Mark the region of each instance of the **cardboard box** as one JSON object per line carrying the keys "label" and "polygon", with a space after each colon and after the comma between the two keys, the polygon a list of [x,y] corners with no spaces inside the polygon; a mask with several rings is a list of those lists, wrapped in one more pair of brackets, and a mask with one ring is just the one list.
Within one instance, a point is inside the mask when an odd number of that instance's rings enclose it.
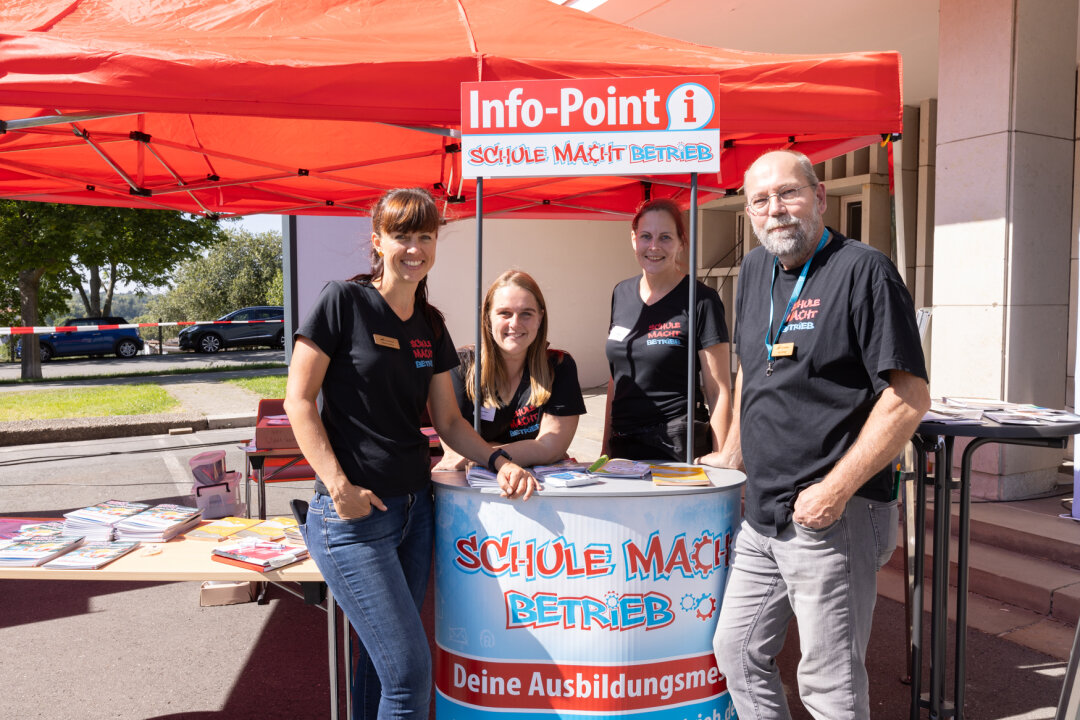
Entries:
{"label": "cardboard box", "polygon": [[235,582],[207,581],[201,584],[200,591],[200,606],[205,607],[220,606],[244,603],[254,601],[256,592],[256,582],[244,581]]}
{"label": "cardboard box", "polygon": [[284,423],[274,417],[263,417],[256,424],[254,443],[255,447],[261,449],[296,448],[297,444],[290,424]]}

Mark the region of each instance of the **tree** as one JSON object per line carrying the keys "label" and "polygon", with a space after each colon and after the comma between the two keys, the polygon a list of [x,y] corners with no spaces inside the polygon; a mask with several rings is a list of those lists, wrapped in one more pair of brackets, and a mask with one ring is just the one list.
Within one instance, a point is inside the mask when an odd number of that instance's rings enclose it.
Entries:
{"label": "tree", "polygon": [[[17,275],[8,276],[0,271],[0,327],[23,326],[19,286]],[[38,298],[39,320],[65,311],[70,291],[50,276],[44,276],[39,287]],[[20,335],[2,335],[0,339],[0,355],[9,360],[15,360],[15,345],[25,338]],[[50,322],[46,318],[45,325]]]}
{"label": "tree", "polygon": [[144,288],[165,284],[178,262],[221,238],[220,230],[213,219],[188,217],[169,211],[87,207],[79,252],[69,265],[69,283],[81,298],[87,318],[113,314],[112,301],[118,284],[122,282]]}
{"label": "tree", "polygon": [[[78,288],[86,297],[87,316],[99,316],[108,311],[115,282],[121,278],[137,283],[149,283],[166,279],[169,268],[181,258],[214,241],[219,232],[215,219],[193,219],[172,211],[146,211],[4,200],[0,202],[0,270],[0,278],[15,278],[19,292],[19,310],[23,325],[38,325],[42,314],[41,291],[43,283]],[[37,336],[23,336],[22,375],[24,379],[41,377]],[[101,270],[108,267],[105,302],[101,303]],[[90,274],[89,290],[83,288],[79,267]]]}
{"label": "tree", "polygon": [[[19,314],[24,325],[39,325],[39,292],[43,277],[61,273],[71,258],[70,238],[75,222],[74,206],[40,204],[20,201],[1,201],[0,206],[0,245],[6,249],[0,256],[0,273],[16,279],[19,295]],[[23,339],[22,365],[21,372],[24,379],[41,377],[37,337],[33,335],[24,335]]]}
{"label": "tree", "polygon": [[[283,303],[282,253],[280,234],[275,232],[251,233],[240,228],[226,228],[224,232],[225,238],[214,245],[205,256],[190,259],[181,263],[175,273],[175,283],[169,291],[151,299],[147,312],[141,317],[140,321],[212,320],[239,308],[256,305],[279,305]],[[176,336],[175,330],[167,335]]]}

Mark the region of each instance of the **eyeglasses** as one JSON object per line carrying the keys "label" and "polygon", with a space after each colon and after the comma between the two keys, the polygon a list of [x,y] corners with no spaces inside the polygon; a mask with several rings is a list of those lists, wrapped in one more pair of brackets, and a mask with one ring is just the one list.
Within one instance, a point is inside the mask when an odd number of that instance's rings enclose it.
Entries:
{"label": "eyeglasses", "polygon": [[768,210],[772,198],[776,197],[782,204],[787,205],[795,202],[799,197],[800,191],[809,187],[815,187],[817,183],[791,188],[786,188],[779,191],[762,196],[756,197],[748,201],[746,206],[748,211],[752,214],[759,215],[765,214]]}

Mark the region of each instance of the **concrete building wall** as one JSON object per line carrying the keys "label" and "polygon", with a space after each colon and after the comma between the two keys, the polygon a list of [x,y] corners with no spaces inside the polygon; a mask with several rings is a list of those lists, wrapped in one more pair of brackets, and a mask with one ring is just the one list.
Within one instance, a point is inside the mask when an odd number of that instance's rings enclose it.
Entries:
{"label": "concrete building wall", "polygon": [[[971,395],[1060,407],[1065,405],[1072,211],[1077,7],[1077,0],[941,0],[935,209],[931,389],[933,395]],[[978,493],[990,497],[1017,497],[1054,486],[1061,453],[1009,447],[976,455],[974,480]]]}
{"label": "concrete building wall", "polygon": [[[484,269],[482,283],[484,291],[500,273],[509,268],[524,270],[535,278],[543,291],[548,308],[549,340],[552,346],[571,352],[577,364],[582,388],[606,385],[609,373],[603,351],[609,323],[611,290],[617,282],[640,272],[630,245],[629,221],[514,220],[484,219],[483,234]],[[475,246],[476,220],[468,219],[451,223],[440,232],[436,265],[429,278],[430,298],[446,315],[449,330],[457,346],[475,342]]]}

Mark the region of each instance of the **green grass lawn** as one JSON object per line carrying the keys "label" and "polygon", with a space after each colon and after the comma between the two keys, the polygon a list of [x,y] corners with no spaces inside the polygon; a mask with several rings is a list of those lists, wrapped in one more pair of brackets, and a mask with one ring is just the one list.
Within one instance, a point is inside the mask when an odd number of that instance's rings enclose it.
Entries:
{"label": "green grass lawn", "polygon": [[287,376],[281,375],[269,375],[230,379],[226,381],[241,387],[264,398],[284,398]]}
{"label": "green grass lawn", "polygon": [[0,394],[0,422],[5,422],[36,419],[49,419],[122,415],[156,414],[171,411],[178,407],[179,402],[159,386],[151,384],[116,385],[58,390],[43,390],[28,392],[16,392]]}

